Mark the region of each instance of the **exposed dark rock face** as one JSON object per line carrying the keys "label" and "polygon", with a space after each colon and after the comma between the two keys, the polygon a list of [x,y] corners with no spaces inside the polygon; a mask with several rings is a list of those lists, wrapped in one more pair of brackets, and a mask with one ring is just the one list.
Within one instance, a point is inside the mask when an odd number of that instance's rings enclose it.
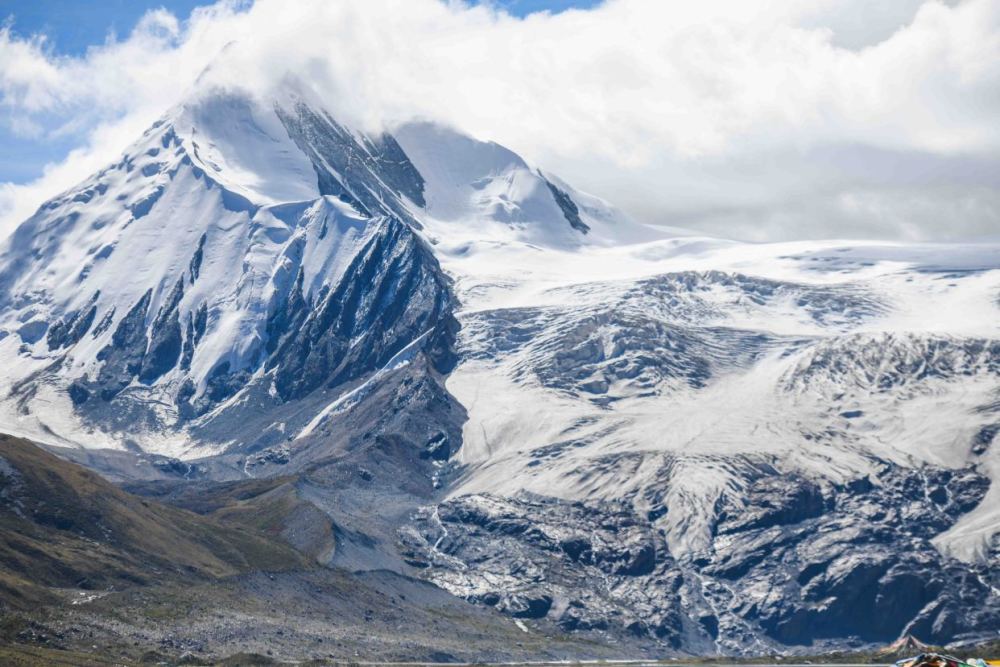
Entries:
{"label": "exposed dark rock face", "polygon": [[[890,640],[927,614],[939,615],[942,605],[962,616],[964,632],[973,633],[997,621],[1000,608],[984,582],[960,573],[967,567],[942,556],[930,541],[981,501],[989,484],[987,479],[970,470],[954,471],[939,469],[907,470],[886,465],[873,483],[860,483],[844,489],[830,489],[832,505],[814,517],[769,526],[743,524],[726,538],[715,542],[715,557],[703,573],[736,581],[736,591],[748,591],[765,586],[782,593],[744,601],[735,611],[746,620],[756,622],[771,637],[783,643],[804,644],[827,638],[853,636],[872,643]],[[752,514],[771,513],[790,493],[765,490],[777,484],[769,480],[763,490],[759,485],[747,495],[746,506]],[[955,632],[930,629],[923,634],[930,641],[943,643],[955,639]],[[980,604],[970,608],[945,602],[950,595],[978,597]]]}
{"label": "exposed dark rock face", "polygon": [[676,596],[682,575],[660,534],[649,521],[625,505],[571,502],[522,494],[516,498],[466,495],[418,513],[412,526],[400,532],[401,551],[412,566],[427,569],[432,580],[456,594],[496,608],[517,618],[548,618],[567,630],[602,630],[615,629],[640,636],[655,638],[675,647],[680,645],[684,626]]}
{"label": "exposed dark rock face", "polygon": [[152,294],[149,289],[120,321],[112,337],[111,343],[98,353],[98,360],[104,362],[98,375],[96,383],[102,399],[108,401],[115,397],[121,390],[128,386],[141,369],[148,342],[145,321]]}
{"label": "exposed dark rock face", "polygon": [[716,533],[721,535],[796,523],[819,516],[827,508],[827,504],[818,485],[804,478],[792,475],[777,477],[764,477],[752,483],[746,490],[741,503],[724,503],[718,508],[716,519]]}
{"label": "exposed dark rock face", "polygon": [[[99,352],[98,359],[104,363],[94,380],[83,378],[76,381],[71,396],[76,404],[83,404],[95,391],[105,401],[111,401],[135,380],[147,385],[152,383],[175,367],[180,359],[185,346],[178,308],[184,293],[183,281],[178,281],[166,297],[153,321],[147,326],[146,321],[152,297],[152,291],[148,290],[133,306],[117,326],[110,343]],[[98,327],[106,325],[103,320]]]}
{"label": "exposed dark rock face", "polygon": [[1000,433],[1000,423],[987,425],[981,428],[976,434],[973,441],[972,453],[979,456],[984,455],[990,448],[995,441],[998,433]]}
{"label": "exposed dark rock face", "polygon": [[202,303],[193,313],[189,313],[187,319],[186,332],[183,340],[182,347],[180,366],[183,370],[188,370],[196,348],[201,339],[204,335],[206,330],[208,313],[207,304]]}
{"label": "exposed dark rock face", "polygon": [[183,340],[178,307],[184,294],[184,281],[178,281],[162,306],[150,329],[150,342],[138,374],[139,381],[145,384],[150,384],[173,368],[181,356]]}
{"label": "exposed dark rock face", "polygon": [[292,333],[300,329],[304,324],[311,311],[310,305],[304,296],[304,275],[301,269],[297,273],[293,286],[281,302],[277,303],[267,321],[266,327],[267,339],[265,350],[270,355],[274,354],[283,338],[287,339]]}
{"label": "exposed dark rock face", "polygon": [[337,286],[325,294],[313,308],[302,298],[300,280],[284,304],[278,307],[268,323],[272,338],[277,344],[267,363],[267,368],[275,370],[275,387],[284,400],[299,398],[322,386],[333,387],[365,375],[382,367],[407,346],[426,335],[429,347],[450,348],[457,325],[450,314],[449,287],[433,256],[404,224],[390,219],[357,255]]}
{"label": "exposed dark rock face", "polygon": [[988,567],[971,568],[941,555],[930,541],[982,500],[989,480],[971,470],[907,469],[884,464],[876,480],[861,479],[842,488],[756,465],[743,494],[719,498],[710,551],[676,560],[667,547],[663,524],[617,502],[569,502],[530,496],[503,498],[485,495],[460,497],[421,511],[400,535],[401,548],[408,561],[451,592],[520,617],[545,617],[568,630],[621,629],[656,638],[671,646],[710,647],[741,653],[751,641],[769,645],[816,646],[851,638],[862,643],[888,642],[908,630],[939,644],[983,632],[1000,622],[1000,600],[991,594]]}
{"label": "exposed dark rock face", "polygon": [[90,329],[96,317],[97,307],[96,303],[101,293],[97,291],[87,305],[81,310],[71,313],[48,328],[47,341],[50,350],[61,349],[71,347],[80,341]]}
{"label": "exposed dark rock face", "polygon": [[384,212],[416,225],[416,221],[399,199],[401,195],[420,206],[424,205],[424,180],[392,136],[387,134],[361,140],[327,114],[315,111],[305,104],[297,104],[293,113],[279,108],[278,113],[290,136],[312,161],[317,173],[319,189],[322,194],[335,196],[367,215],[377,215]]}
{"label": "exposed dark rock face", "polygon": [[197,280],[199,276],[204,255],[205,244],[207,239],[207,234],[202,234],[199,240],[198,245],[193,255],[189,266],[190,282],[193,283]]}
{"label": "exposed dark rock face", "polygon": [[252,375],[248,369],[233,369],[228,361],[224,361],[215,366],[206,379],[206,387],[199,403],[195,409],[195,414],[202,414],[213,406],[229,398],[246,385]]}
{"label": "exposed dark rock face", "polygon": [[553,197],[566,219],[573,228],[582,233],[586,234],[590,231],[590,227],[580,219],[579,208],[567,192],[561,189],[545,177],[539,174],[545,182]]}
{"label": "exposed dark rock face", "polygon": [[23,343],[32,344],[41,340],[44,338],[49,327],[48,321],[40,320],[33,320],[25,323],[17,328],[17,333]]}

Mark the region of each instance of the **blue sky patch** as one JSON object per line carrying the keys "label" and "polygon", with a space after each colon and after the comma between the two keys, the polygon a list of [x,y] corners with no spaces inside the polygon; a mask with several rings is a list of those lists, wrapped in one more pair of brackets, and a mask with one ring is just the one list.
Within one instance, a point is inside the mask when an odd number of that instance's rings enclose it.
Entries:
{"label": "blue sky patch", "polygon": [[[212,3],[201,0],[98,0],[94,2],[82,2],[78,0],[0,0],[0,23],[7,21],[15,34],[24,37],[36,34],[45,34],[48,46],[55,54],[76,57],[84,55],[89,47],[103,45],[111,34],[124,40],[147,11],[163,7],[181,19],[187,19],[194,8]],[[18,135],[0,118],[0,182],[26,183],[40,176],[46,164],[61,160],[76,144],[77,137],[48,137],[44,132],[37,136]],[[559,12],[575,8],[591,8],[600,4],[600,0],[495,0],[494,4],[519,17],[542,11]]]}

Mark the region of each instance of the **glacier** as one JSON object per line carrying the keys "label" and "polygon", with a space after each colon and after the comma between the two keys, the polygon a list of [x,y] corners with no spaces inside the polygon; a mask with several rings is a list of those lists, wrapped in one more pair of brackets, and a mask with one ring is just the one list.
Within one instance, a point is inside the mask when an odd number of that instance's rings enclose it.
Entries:
{"label": "glacier", "polygon": [[0,248],[0,425],[119,480],[173,478],[217,480],[300,474],[301,491],[339,526],[338,548],[326,558],[331,567],[395,569],[527,622],[549,622],[566,631],[653,642],[685,652],[759,653],[792,647],[865,646],[909,632],[939,642],[990,637],[1000,615],[1000,244],[923,244],[829,241],[748,244],[640,223],[501,146],[430,122],[410,123],[375,134],[339,122],[302,83],[290,80],[274,95],[203,85],[151,127],[117,162],[43,205]]}

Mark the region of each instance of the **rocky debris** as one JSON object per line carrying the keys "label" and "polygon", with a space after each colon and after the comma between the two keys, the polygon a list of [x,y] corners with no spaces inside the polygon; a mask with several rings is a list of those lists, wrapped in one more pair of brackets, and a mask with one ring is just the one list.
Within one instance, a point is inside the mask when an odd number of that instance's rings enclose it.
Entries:
{"label": "rocky debris", "polygon": [[245,464],[244,469],[249,470],[265,464],[280,465],[285,465],[289,463],[290,459],[290,450],[288,446],[277,446],[257,452],[247,457]]}
{"label": "rocky debris", "polygon": [[[618,644],[596,636],[568,636],[557,627],[529,619],[532,629],[527,633],[509,618],[479,605],[469,604],[428,583],[384,571],[364,573],[322,568],[306,572],[260,573],[237,577],[210,586],[158,587],[114,591],[83,606],[71,606],[37,620],[11,615],[5,619],[6,640],[33,647],[63,648],[98,657],[129,664],[182,664],[186,654],[191,664],[347,664],[363,659],[388,662],[462,662],[492,664],[508,661],[603,659],[663,656],[653,643],[633,645],[626,654]],[[71,658],[65,664],[81,664]]]}
{"label": "rocky debris", "polygon": [[647,520],[625,505],[567,502],[525,494],[512,499],[485,495],[459,497],[418,513],[412,525],[401,532],[399,542],[404,556],[411,565],[425,569],[433,581],[454,594],[495,608],[517,619],[548,619],[566,630],[614,630],[661,641],[671,646],[679,647],[682,627],[676,596],[680,573],[661,536]]}
{"label": "rocky debris", "polygon": [[717,504],[710,550],[677,560],[671,555],[658,522],[665,514],[641,514],[625,502],[569,502],[529,495],[507,498],[484,495],[461,496],[421,510],[400,533],[399,545],[407,561],[452,593],[519,618],[545,618],[568,630],[622,630],[656,639],[672,646],[711,647],[740,655],[751,647],[816,646],[852,638],[863,645],[889,642],[906,629],[941,645],[960,637],[986,633],[1000,621],[1000,597],[991,591],[986,565],[970,568],[939,553],[930,541],[981,501],[990,483],[974,470],[908,469],[883,463],[877,478],[857,480],[842,487],[760,466],[752,467],[741,493],[722,496]]}

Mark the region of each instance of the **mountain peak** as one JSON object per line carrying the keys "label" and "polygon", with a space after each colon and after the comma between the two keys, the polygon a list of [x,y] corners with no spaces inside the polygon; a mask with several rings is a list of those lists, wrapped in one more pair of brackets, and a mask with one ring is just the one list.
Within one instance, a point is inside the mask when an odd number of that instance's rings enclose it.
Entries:
{"label": "mountain peak", "polygon": [[312,200],[319,196],[313,165],[290,138],[275,109],[275,105],[244,91],[218,88],[200,91],[182,104],[175,113],[171,124],[191,158],[211,177],[230,189],[262,205]]}
{"label": "mountain peak", "polygon": [[[615,215],[537,169],[508,149],[430,124],[402,127],[398,133],[366,133],[339,122],[304,84],[292,77],[266,96],[238,86],[219,86],[206,76],[183,102],[152,126],[117,162],[44,206],[9,240],[0,264],[0,297],[7,308],[0,327],[16,335],[1,344],[20,346],[24,358],[12,377],[35,377],[63,403],[66,416],[57,427],[46,410],[33,411],[21,401],[23,433],[59,444],[89,444],[87,423],[103,423],[124,401],[147,416],[148,431],[127,436],[156,451],[187,455],[225,447],[211,427],[240,395],[260,393],[260,400],[276,404],[353,380],[375,371],[420,335],[431,359],[446,360],[452,335],[443,306],[454,298],[426,241],[454,243],[473,238],[511,247],[530,244],[570,250],[599,238]],[[355,309],[393,307],[362,327],[358,312],[344,313],[343,290],[357,290]],[[165,405],[148,414],[131,396]],[[320,340],[336,349],[309,360]],[[389,292],[360,296],[381,280]],[[339,368],[355,355],[367,361]],[[118,433],[101,443],[121,446]],[[341,320],[342,332],[323,328]],[[308,376],[291,378],[291,368]],[[397,338],[386,332],[399,326]]]}

